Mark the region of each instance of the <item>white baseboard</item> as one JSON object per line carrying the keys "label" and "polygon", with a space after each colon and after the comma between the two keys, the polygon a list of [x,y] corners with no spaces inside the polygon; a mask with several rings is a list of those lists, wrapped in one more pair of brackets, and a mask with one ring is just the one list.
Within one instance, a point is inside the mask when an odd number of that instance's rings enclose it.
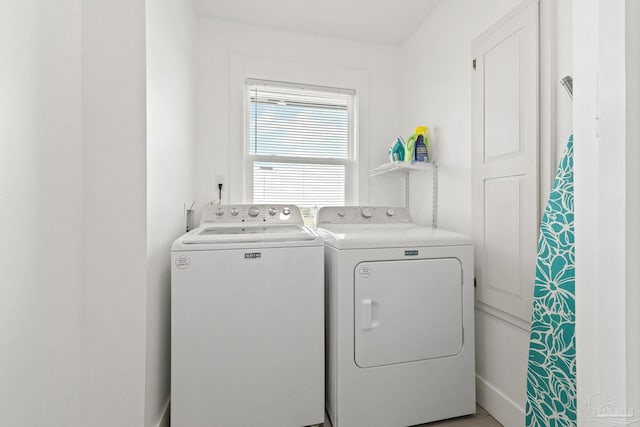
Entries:
{"label": "white baseboard", "polygon": [[156,426],[157,427],[170,427],[170,397],[163,408],[159,421]]}
{"label": "white baseboard", "polygon": [[489,414],[506,427],[525,427],[525,410],[493,385],[481,377],[476,375],[476,397],[477,401]]}

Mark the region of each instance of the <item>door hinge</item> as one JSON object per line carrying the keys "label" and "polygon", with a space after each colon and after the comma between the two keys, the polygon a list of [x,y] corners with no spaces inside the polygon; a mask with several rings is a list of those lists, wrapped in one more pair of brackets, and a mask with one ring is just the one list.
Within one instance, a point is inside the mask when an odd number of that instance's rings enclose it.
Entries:
{"label": "door hinge", "polygon": [[474,277],[474,288],[477,288],[477,278]]}
{"label": "door hinge", "polygon": [[476,70],[477,64],[475,57],[472,61],[472,64],[473,70]]}

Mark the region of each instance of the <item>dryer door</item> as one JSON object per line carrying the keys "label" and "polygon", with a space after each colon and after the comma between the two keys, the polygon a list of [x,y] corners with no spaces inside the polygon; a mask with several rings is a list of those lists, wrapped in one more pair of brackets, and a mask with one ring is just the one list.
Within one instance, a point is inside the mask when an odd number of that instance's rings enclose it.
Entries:
{"label": "dryer door", "polygon": [[355,363],[363,368],[457,355],[463,348],[462,314],[462,267],[460,261],[454,258],[364,262],[357,265],[354,273],[354,311]]}

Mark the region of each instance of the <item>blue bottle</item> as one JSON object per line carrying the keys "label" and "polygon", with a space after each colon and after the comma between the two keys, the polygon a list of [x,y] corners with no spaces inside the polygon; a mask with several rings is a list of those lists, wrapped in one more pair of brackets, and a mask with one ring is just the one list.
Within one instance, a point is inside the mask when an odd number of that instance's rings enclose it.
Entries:
{"label": "blue bottle", "polygon": [[416,140],[414,150],[414,160],[417,162],[428,162],[428,158],[427,147],[425,143],[423,134],[419,134]]}

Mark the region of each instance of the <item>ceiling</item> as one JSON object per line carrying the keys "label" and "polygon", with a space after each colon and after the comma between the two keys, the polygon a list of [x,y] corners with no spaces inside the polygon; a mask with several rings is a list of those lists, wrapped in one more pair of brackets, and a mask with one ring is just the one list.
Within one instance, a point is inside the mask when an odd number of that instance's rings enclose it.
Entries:
{"label": "ceiling", "polygon": [[247,24],[258,25],[285,30],[352,40],[393,45],[400,45],[418,28],[440,0],[231,0],[194,0],[198,15]]}

